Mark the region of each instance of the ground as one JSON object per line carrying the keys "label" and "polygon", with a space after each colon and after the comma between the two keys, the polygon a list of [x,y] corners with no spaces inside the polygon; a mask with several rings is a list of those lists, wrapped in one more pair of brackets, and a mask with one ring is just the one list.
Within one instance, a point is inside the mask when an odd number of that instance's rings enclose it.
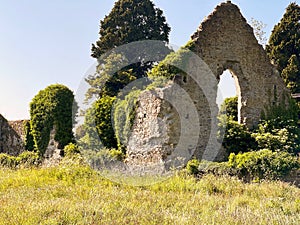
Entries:
{"label": "ground", "polygon": [[202,178],[198,179],[183,172],[177,174],[165,181],[151,186],[135,187],[118,184],[105,179],[88,167],[80,165],[61,165],[54,168],[38,168],[13,170],[7,169],[0,169],[0,224],[142,224],[296,224],[300,223],[300,189],[286,183],[278,182],[244,183],[236,178],[230,177],[207,175]]}

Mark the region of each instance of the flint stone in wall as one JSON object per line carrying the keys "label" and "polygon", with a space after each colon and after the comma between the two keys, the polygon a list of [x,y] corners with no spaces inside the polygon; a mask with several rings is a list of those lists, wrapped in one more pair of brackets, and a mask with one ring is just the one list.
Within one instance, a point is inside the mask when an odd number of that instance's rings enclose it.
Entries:
{"label": "flint stone in wall", "polygon": [[[190,77],[178,75],[173,82],[183,88],[191,98],[198,115],[198,120],[193,122],[199,126],[198,142],[196,146],[186,143],[187,149],[181,149],[182,152],[189,151],[198,159],[208,159],[218,161],[224,159],[225,153],[217,139],[217,121],[218,107],[215,101],[210,101],[217,98],[217,84],[223,72],[228,69],[235,78],[238,97],[239,121],[251,128],[256,126],[267,106],[278,103],[291,96],[275,67],[271,63],[265,51],[254,36],[253,30],[241,13],[237,6],[228,1],[217,6],[213,12],[203,21],[198,29],[191,37],[195,45],[193,50],[196,54],[208,67],[217,82],[209,82],[209,86],[199,87],[198,83]],[[180,125],[185,116],[180,116],[171,103],[167,102],[162,96],[170,87],[163,89],[143,92],[139,99],[139,103],[131,137],[129,138],[127,164],[132,165],[143,165],[159,163],[166,165],[173,154],[179,142],[180,133],[186,128]],[[193,72],[197,69],[197,77],[201,82],[207,79],[201,68],[194,68],[195,63],[191,61],[187,63]],[[190,133],[198,134],[197,129]]]}
{"label": "flint stone in wall", "polygon": [[23,120],[17,121],[12,121],[8,122],[0,113],[0,153],[6,153],[12,155],[17,155],[24,151],[23,132],[23,125],[24,121]]}

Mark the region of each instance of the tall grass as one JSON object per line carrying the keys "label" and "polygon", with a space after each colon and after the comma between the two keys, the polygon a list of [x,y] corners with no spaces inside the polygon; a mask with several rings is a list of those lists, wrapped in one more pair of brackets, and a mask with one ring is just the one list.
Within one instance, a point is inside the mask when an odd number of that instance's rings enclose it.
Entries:
{"label": "tall grass", "polygon": [[55,168],[25,169],[14,170],[0,169],[0,224],[129,224],[269,224],[300,224],[300,189],[288,184],[274,181],[246,184],[235,178],[222,176],[207,175],[200,179],[180,173],[163,182],[150,186],[134,187],[117,184],[103,178],[88,167],[76,165],[60,166]]}

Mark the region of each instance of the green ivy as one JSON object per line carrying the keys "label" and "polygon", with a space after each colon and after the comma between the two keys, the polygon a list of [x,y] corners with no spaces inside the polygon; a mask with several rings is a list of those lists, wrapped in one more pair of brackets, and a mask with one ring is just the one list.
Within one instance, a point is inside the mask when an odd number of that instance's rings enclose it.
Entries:
{"label": "green ivy", "polygon": [[105,95],[93,103],[92,107],[86,111],[85,117],[84,128],[82,128],[86,131],[86,135],[80,140],[83,144],[83,147],[90,149],[99,150],[104,147],[111,148],[117,148],[117,143],[112,123],[111,111],[116,97],[113,97]]}
{"label": "green ivy", "polygon": [[[54,139],[58,142],[59,146],[58,147],[62,149],[69,143],[74,141],[73,133],[72,130],[74,121],[73,108],[74,96],[72,91],[65,86],[58,84],[54,84],[56,85],[51,85],[46,88],[38,93],[33,99],[30,104],[30,112],[31,118],[30,123],[31,129],[31,133],[33,137],[35,149],[42,155],[44,154],[49,142],[50,138],[50,132],[54,127],[56,132]],[[74,107],[74,110],[77,110],[77,107]]]}
{"label": "green ivy", "polygon": [[178,51],[174,52],[172,52],[168,55],[167,55],[165,59],[160,62],[157,66],[153,67],[151,71],[148,73],[148,77],[152,79],[158,77],[165,77],[171,80],[172,79],[177,75],[180,74],[184,76],[187,74],[183,71],[186,71],[191,54],[189,47],[193,46],[192,45],[191,43],[188,43],[188,45],[179,49]]}
{"label": "green ivy", "polygon": [[31,124],[30,126],[30,121],[28,120],[27,119],[24,123],[24,130],[25,138],[24,136],[25,149],[29,151],[33,151],[34,149],[34,139],[32,133]]}
{"label": "green ivy", "polygon": [[114,116],[114,127],[117,140],[118,149],[123,151],[121,152],[126,153],[126,148],[131,131],[132,125],[133,125],[136,113],[137,103],[138,98],[141,91],[139,90],[134,90],[127,94],[124,99],[118,99],[115,105]]}
{"label": "green ivy", "polygon": [[268,120],[279,119],[283,121],[293,120],[296,124],[298,120],[298,118],[299,108],[295,100],[290,97],[286,94],[283,94],[281,102],[277,102],[278,97],[276,92],[275,90],[274,97],[274,103],[270,102],[269,103],[269,104],[265,106],[265,111],[262,112],[261,119],[264,120]]}

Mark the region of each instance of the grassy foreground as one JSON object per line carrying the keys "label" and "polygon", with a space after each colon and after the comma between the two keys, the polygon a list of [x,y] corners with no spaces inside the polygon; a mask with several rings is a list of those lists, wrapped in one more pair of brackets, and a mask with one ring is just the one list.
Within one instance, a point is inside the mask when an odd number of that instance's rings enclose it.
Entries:
{"label": "grassy foreground", "polygon": [[76,165],[52,168],[28,169],[11,170],[7,169],[0,169],[0,224],[116,224],[224,224],[300,224],[300,189],[281,182],[267,182],[246,184],[234,178],[226,177],[216,177],[212,175],[208,175],[199,180],[183,174],[178,174],[164,182],[150,186],[142,187],[133,187],[117,184],[103,178],[87,167]]}

